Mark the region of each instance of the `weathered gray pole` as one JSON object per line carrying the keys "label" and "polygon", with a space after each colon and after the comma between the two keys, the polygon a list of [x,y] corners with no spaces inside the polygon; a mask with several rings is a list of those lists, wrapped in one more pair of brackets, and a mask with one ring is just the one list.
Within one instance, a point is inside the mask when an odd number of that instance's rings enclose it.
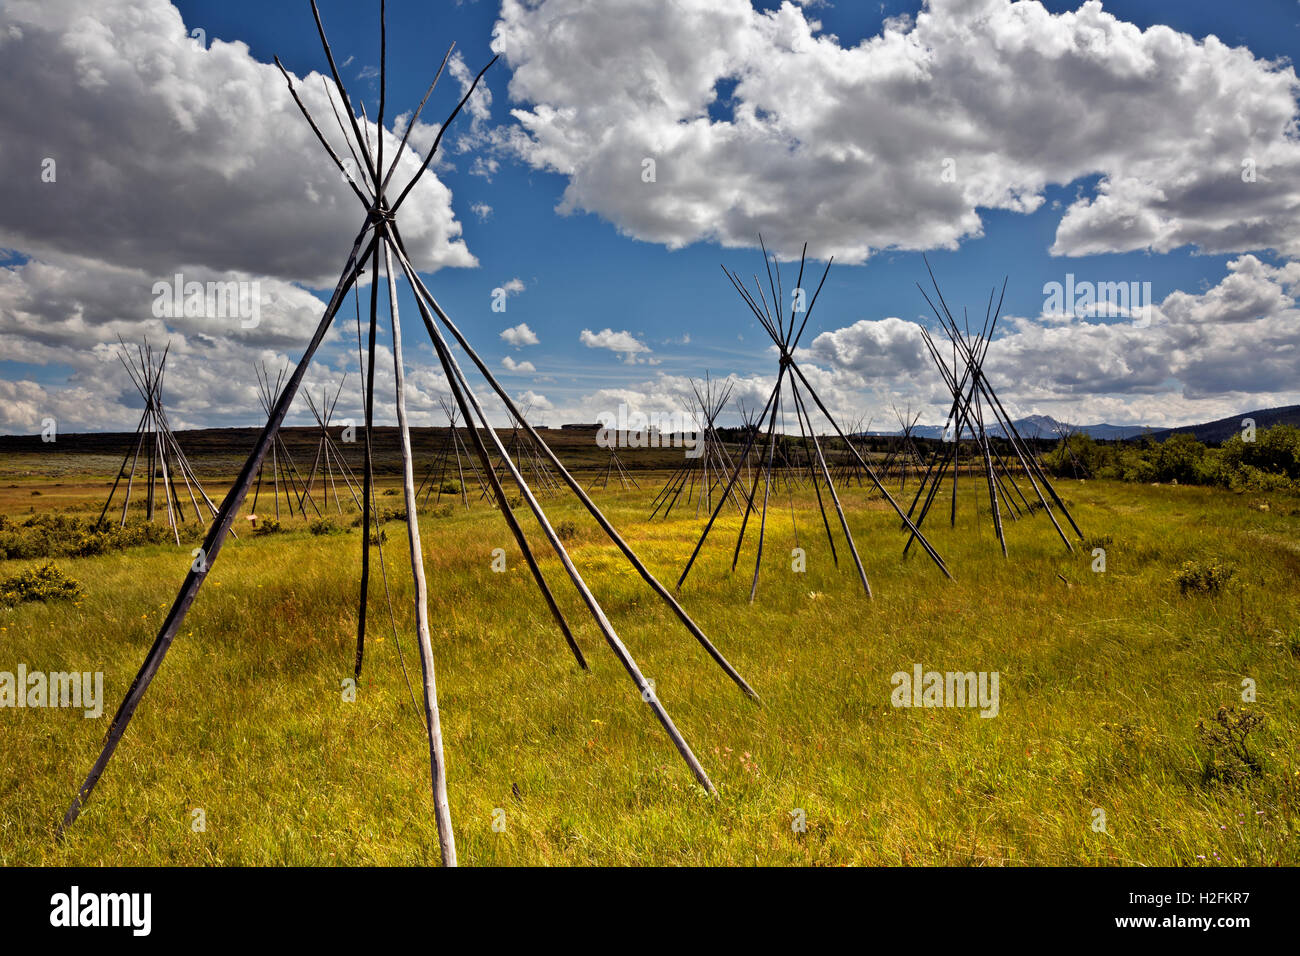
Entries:
{"label": "weathered gray pole", "polygon": [[298,389],[304,373],[327,331],[347,290],[355,280],[361,251],[369,228],[368,222],[358,235],[346,265],[320,323],[263,429],[253,450],[223,502],[207,534],[200,559],[193,564],[140,669],[111,723],[101,752],[57,829],[60,835],[75,821],[107,766],[140,702],[157,672],[200,588],[216,560],[233,520],[272,441]]}
{"label": "weathered gray pole", "polygon": [[380,225],[390,304],[397,415],[403,466],[403,484],[410,557],[415,590],[416,631],[423,677],[426,724],[435,815],[443,866],[456,866],[456,849],[447,795],[445,763],[436,686],[435,667],[428,622],[428,591],[425,575],[414,485],[412,453],[404,392],[404,370],[398,300],[390,247]]}

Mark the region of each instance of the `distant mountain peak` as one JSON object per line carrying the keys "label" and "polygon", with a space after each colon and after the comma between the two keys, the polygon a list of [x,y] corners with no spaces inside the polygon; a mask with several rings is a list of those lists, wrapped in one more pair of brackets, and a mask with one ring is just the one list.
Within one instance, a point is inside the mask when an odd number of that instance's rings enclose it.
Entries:
{"label": "distant mountain peak", "polygon": [[[1139,425],[1114,425],[1103,423],[1088,425],[1076,425],[1059,421],[1051,416],[1036,414],[1013,420],[1014,427],[1021,437],[1027,439],[1055,439],[1065,434],[1082,433],[1098,439],[1119,440],[1143,435],[1151,430],[1149,426]],[[940,438],[943,433],[943,425],[919,425],[912,431],[917,437]],[[986,421],[987,430],[990,435],[1004,436],[1001,426]],[[878,434],[900,434],[898,430]]]}
{"label": "distant mountain peak", "polygon": [[[1105,423],[1078,425],[1062,422],[1048,415],[1028,415],[1013,421],[1016,431],[1025,439],[1055,439],[1063,435],[1079,433],[1101,440],[1126,440],[1146,436],[1160,442],[1177,433],[1190,433],[1202,442],[1219,443],[1241,432],[1244,420],[1251,419],[1258,430],[1280,424],[1300,425],[1300,404],[1244,412],[1211,422],[1159,429],[1145,425],[1116,425]],[[943,424],[917,425],[911,433],[917,437],[935,439],[943,437]],[[990,435],[1003,436],[1001,426],[986,422],[987,430]],[[901,435],[900,429],[887,430],[872,430],[871,435]]]}

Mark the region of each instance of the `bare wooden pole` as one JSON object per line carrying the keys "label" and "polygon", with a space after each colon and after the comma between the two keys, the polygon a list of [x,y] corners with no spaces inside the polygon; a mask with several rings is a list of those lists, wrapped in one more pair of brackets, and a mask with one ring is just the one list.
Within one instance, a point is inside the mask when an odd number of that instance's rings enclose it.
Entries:
{"label": "bare wooden pole", "polygon": [[[813,466],[812,455],[808,451],[808,435],[811,434],[813,443],[817,445],[817,439],[810,420],[805,421],[805,410],[797,392],[793,391],[797,417],[808,460],[810,475],[834,564],[838,568],[838,556],[822,497],[819,484],[815,474],[811,474]],[[818,446],[818,458],[822,465],[828,487],[833,495],[834,491],[833,480]]]}
{"label": "bare wooden pole", "polygon": [[124,499],[120,525],[124,528],[127,520],[131,493],[138,460],[144,442],[145,430],[140,430],[135,451],[131,464],[131,469],[124,494]]}
{"label": "bare wooden pole", "polygon": [[[358,198],[365,205],[369,204],[368,198],[359,188],[345,165],[330,145],[302,102],[286,70],[277,57],[273,60],[280,70],[288,86],[291,95],[300,110],[307,119],[313,131]],[[350,103],[347,108],[351,119]],[[356,124],[353,119],[354,129]],[[333,102],[331,97],[331,107]]]}
{"label": "bare wooden pole", "polygon": [[403,150],[407,144],[412,129],[422,112],[424,107],[437,84],[455,46],[454,41],[449,47],[443,58],[438,70],[419,105],[409,118],[402,138],[394,155],[392,162],[384,179],[379,192],[386,193],[388,185],[400,161]]}
{"label": "bare wooden pole", "polygon": [[177,462],[178,472],[185,486],[193,507],[196,520],[202,520],[202,512],[194,493],[188,464],[169,426],[166,436]]}
{"label": "bare wooden pole", "polygon": [[156,431],[157,425],[151,411],[150,426],[152,431],[150,444],[148,446],[148,473],[146,505],[146,520],[150,522],[154,520],[155,500],[156,470],[157,435]]}
{"label": "bare wooden pole", "polygon": [[[102,523],[111,504],[116,491],[121,480],[122,474],[133,455],[129,445],[118,470],[112,487],[96,524]],[[136,452],[137,456],[143,436],[141,429],[147,412],[142,415],[136,427],[137,438]],[[131,470],[134,474],[134,463]]]}
{"label": "bare wooden pole", "polygon": [[[274,512],[276,521],[280,521],[280,510],[279,506],[280,498],[280,467],[277,454],[276,445],[279,443],[273,443],[271,448],[272,456],[274,490]],[[292,501],[290,498],[289,503],[292,509]]]}
{"label": "bare wooden pole", "polygon": [[417,642],[422,669],[426,724],[435,815],[443,866],[457,866],[455,842],[447,795],[445,761],[436,686],[435,666],[428,621],[428,597],[415,494],[411,446],[404,391],[404,369],[398,300],[389,244],[385,239],[383,246],[389,297],[396,396],[396,407],[403,465],[403,485],[411,566],[414,580]]}
{"label": "bare wooden pole", "polygon": [[784,375],[783,366],[773,390],[770,405],[771,410],[767,434],[768,446],[766,465],[761,457],[746,503],[734,550],[731,568],[734,573],[737,566],[740,553],[749,518],[755,510],[754,502],[760,480],[769,485],[771,476],[771,464],[775,452],[776,436],[774,425],[780,399],[780,391]]}
{"label": "bare wooden pole", "polygon": [[450,418],[450,430],[453,449],[456,455],[456,459],[458,479],[463,506],[467,511],[469,507],[467,494],[465,486],[465,480],[460,451],[460,440],[456,430],[456,423],[454,418]]}
{"label": "bare wooden pole", "polygon": [[[159,404],[159,416],[164,426],[164,432],[171,446],[181,472],[185,478],[188,486],[191,481],[213,516],[217,514],[218,509],[206,492],[174,435],[164,409]],[[237,538],[237,534],[232,528],[231,535]]]}
{"label": "bare wooden pole", "polygon": [[427,155],[420,168],[400,194],[389,210],[394,216],[398,210],[416,184],[427,169],[438,149],[443,136],[446,130],[475,91],[482,77],[497,60],[499,55],[492,58],[479,72],[453,111],[440,129]]}
{"label": "bare wooden pole", "polygon": [[[578,665],[584,670],[588,670],[589,666],[544,575],[528,541],[510,505],[499,475],[490,465],[490,453],[475,428],[470,428],[471,440],[476,449],[488,478],[488,485],[509,528],[519,547],[532,574]],[[460,396],[459,390],[462,386],[449,378],[453,391],[453,398],[466,409],[466,421],[472,425],[474,420],[469,415],[468,406]],[[495,438],[495,431],[490,428],[484,415],[483,420],[489,433]],[[417,297],[417,306],[422,305]],[[426,310],[421,308],[422,317]],[[405,258],[402,266],[406,268]],[[407,271],[408,276],[414,273]]]}
{"label": "bare wooden pole", "polygon": [[180,545],[177,517],[173,504],[173,497],[167,459],[167,451],[160,424],[159,429],[155,433],[158,450],[157,456],[162,477],[164,496],[167,507],[167,516],[176,544]]}
{"label": "bare wooden pole", "polygon": [[[511,508],[506,494],[495,471],[491,468],[489,454],[476,430],[471,427],[471,437],[479,452],[492,489],[504,518],[519,547],[553,617],[556,621],[569,648],[580,668],[588,670],[589,666],[553,593]],[[419,280],[400,246],[391,243],[385,248],[392,247],[397,253],[399,261],[413,288]],[[417,295],[417,307],[428,325],[427,311]],[[486,416],[479,412],[492,438],[497,439],[496,433],[488,425]],[[462,401],[462,410],[467,422],[472,425],[473,419]],[[525,487],[520,476],[511,463],[511,469],[521,488]],[[453,388],[453,396],[457,395],[457,383],[449,377],[449,381]]]}
{"label": "bare wooden pole", "polygon": [[322,432],[322,438],[318,438],[317,446],[312,465],[304,485],[305,490],[308,494],[314,486],[314,481],[321,462],[323,449],[323,425],[320,425],[320,417],[315,411],[315,405],[308,390],[304,393],[307,397],[309,406],[317,420]]}
{"label": "bare wooden pole", "polygon": [[66,813],[58,830],[60,835],[74,823],[111,759],[134,713],[158,670],[202,584],[216,561],[230,527],[266,451],[279,428],[306,369],[327,331],[347,289],[355,279],[359,253],[369,230],[368,223],[358,235],[348,260],[324,315],[250,455],[223,502],[205,538],[202,560],[193,564],[138,673],[115,715],[107,733],[102,751]]}
{"label": "bare wooden pole", "polygon": [[[768,499],[771,485],[772,457],[776,443],[776,436],[774,425],[777,409],[780,404],[779,394],[781,383],[781,375],[779,375],[777,385],[778,399],[772,410],[772,422],[769,426],[771,433],[771,439],[767,464],[764,470],[764,494],[761,514],[754,572],[749,599],[751,604],[755,601],[763,550]],[[737,541],[737,555],[744,535],[744,523]]]}
{"label": "bare wooden pole", "polygon": [[371,523],[372,519],[373,457],[371,434],[373,421],[375,354],[377,323],[377,295],[379,246],[377,242],[372,252],[367,363],[364,373],[365,409],[365,433],[363,487],[363,526],[361,568],[358,599],[357,639],[354,663],[354,676],[359,682],[363,666],[369,581]]}
{"label": "bare wooden pole", "polygon": [[[317,28],[319,38],[327,58],[330,70],[359,147],[364,145],[365,140],[357,123],[350,99],[339,74],[322,22],[316,0],[311,0],[311,5]],[[371,185],[377,190],[380,181],[376,170],[371,162],[369,152],[362,148],[362,154]],[[329,151],[333,153],[317,130],[318,136]],[[369,207],[369,203],[363,196],[359,196],[363,204]],[[316,129],[314,121],[312,123],[313,129]]]}
{"label": "bare wooden pole", "polygon": [[[818,440],[814,431],[812,437],[814,448],[831,497],[857,571],[867,597],[872,597],[872,591],[841,505]],[[792,378],[791,389],[797,406],[803,416],[811,421],[805,405]],[[829,539],[830,531],[828,526],[827,533]]]}
{"label": "bare wooden pole", "polygon": [[990,502],[996,532],[1003,556],[1007,558],[1007,549],[998,498],[998,490],[993,462],[989,450],[987,437],[984,432],[982,413],[978,401],[976,407],[976,415],[982,440],[981,445],[983,450],[985,469],[989,488]]}

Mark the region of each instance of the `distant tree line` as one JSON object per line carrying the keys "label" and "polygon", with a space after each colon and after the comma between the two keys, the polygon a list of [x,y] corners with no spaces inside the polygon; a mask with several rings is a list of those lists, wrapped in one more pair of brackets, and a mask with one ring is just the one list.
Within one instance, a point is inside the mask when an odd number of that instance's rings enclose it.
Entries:
{"label": "distant tree line", "polygon": [[1041,457],[1044,468],[1058,476],[1219,486],[1244,491],[1300,490],[1300,427],[1280,424],[1257,432],[1250,441],[1238,433],[1218,446],[1207,446],[1189,433],[1177,433],[1158,443],[1149,437],[1129,442],[1098,441],[1081,432],[1070,435]]}

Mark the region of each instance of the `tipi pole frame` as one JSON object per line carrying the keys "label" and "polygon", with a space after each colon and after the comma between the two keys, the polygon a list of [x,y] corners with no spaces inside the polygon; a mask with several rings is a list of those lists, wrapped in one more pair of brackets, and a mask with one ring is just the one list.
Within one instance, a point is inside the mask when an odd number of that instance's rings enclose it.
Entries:
{"label": "tipi pole frame", "polygon": [[[404,441],[404,487],[407,503],[408,538],[418,593],[423,572],[414,495],[414,476],[402,388],[403,369],[392,254],[396,253],[413,288],[420,314],[468,424],[474,422],[467,405],[470,401],[551,544],[607,640],[699,782],[710,794],[717,793],[708,777],[585,584],[526,481],[500,443],[451,350],[425,306],[427,302],[535,443],[531,454],[535,466],[543,462],[542,453],[552,460],[571,488],[642,575],[673,608],[712,655],[749,694],[756,697],[666,590],[656,581],[530,425],[522,418],[513,402],[424,285],[407,256],[394,220],[395,213],[429,165],[448,126],[465,104],[495,57],[482,69],[439,132],[420,169],[389,207],[379,174],[384,168],[383,118],[386,89],[386,4],[381,2],[381,86],[376,167],[371,158],[327,41],[316,2],[312,0],[313,15],[339,94],[374,188],[372,203],[348,180],[369,211],[322,319],[277,402],[255,446],[209,528],[201,558],[193,564],[130,690],[114,717],[103,750],[60,825],[60,835],[75,820],[105,768],[220,551],[235,516],[281,426],[307,368],[348,293],[363,272],[366,258],[371,261],[370,345],[366,378],[367,422],[366,519],[374,500],[373,461],[370,446],[373,418],[375,345],[379,251],[385,251],[398,386],[397,405]],[[431,736],[431,760],[443,863],[455,863],[445,791],[439,797],[437,781],[445,778],[440,745],[435,747]],[[337,167],[343,166],[302,104],[286,72],[285,77],[293,97]],[[427,652],[426,687],[433,673],[426,604],[422,652]],[[358,674],[365,623],[362,615],[358,640]],[[368,527],[363,544],[363,560],[369,557]],[[498,493],[502,509],[509,510],[503,491]],[[431,735],[436,730],[432,719],[428,720]],[[361,601],[364,605],[366,590],[363,582]],[[475,444],[482,444],[475,428]],[[151,492],[155,473],[151,466]]]}
{"label": "tipi pole frame", "polygon": [[[943,297],[927,259],[926,265],[943,311],[931,307],[956,347],[960,348],[968,364],[973,370],[972,376],[976,387],[983,395],[998,422],[1002,427],[1019,459],[1031,484],[1068,549],[1073,553],[1074,547],[1064,533],[1043,496],[1035,477],[1035,473],[1082,541],[1084,536],[1050,481],[1026,456],[1022,439],[996,394],[988,384],[982,366],[992,335],[991,326],[982,351],[977,356],[961,335]],[[999,299],[998,311],[993,320],[995,326],[1001,306]],[[1007,284],[1004,279],[1003,294]]]}
{"label": "tipi pole frame", "polygon": [[[560,460],[525,420],[522,425],[538,443],[538,448],[556,470],[560,478],[570,489],[605,533],[647,584],[673,612],[705,651],[746,696],[757,702],[760,697],[721,653],[674,597],[648,569]],[[414,286],[428,302],[430,307],[508,410],[517,415],[518,411],[512,399],[461,331],[437,303],[407,259],[398,229],[394,225],[395,250]],[[454,355],[448,353],[457,369]],[[496,434],[489,429],[494,439]]]}

